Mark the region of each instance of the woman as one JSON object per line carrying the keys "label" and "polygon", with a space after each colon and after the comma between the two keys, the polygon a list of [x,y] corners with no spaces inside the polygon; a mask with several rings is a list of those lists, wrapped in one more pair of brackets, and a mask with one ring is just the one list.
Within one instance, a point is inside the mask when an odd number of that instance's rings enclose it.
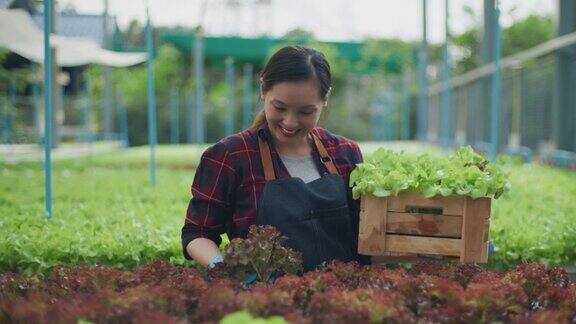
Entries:
{"label": "woman", "polygon": [[185,257],[211,267],[223,260],[218,247],[221,242],[220,234],[226,232],[230,238],[246,237],[250,224],[273,225],[288,238],[287,245],[303,253],[304,270],[309,271],[322,263],[336,259],[344,261],[358,260],[357,245],[359,205],[357,201],[353,201],[348,186],[349,175],[356,164],[362,161],[361,153],[356,143],[317,127],[318,120],[327,106],[332,87],[330,68],[323,54],[316,50],[298,46],[289,46],[281,49],[272,56],[260,75],[260,94],[264,109],[257,116],[251,128],[226,138],[206,150],[201,158],[192,187],[193,197],[189,203],[185,224],[182,230],[182,240]]}

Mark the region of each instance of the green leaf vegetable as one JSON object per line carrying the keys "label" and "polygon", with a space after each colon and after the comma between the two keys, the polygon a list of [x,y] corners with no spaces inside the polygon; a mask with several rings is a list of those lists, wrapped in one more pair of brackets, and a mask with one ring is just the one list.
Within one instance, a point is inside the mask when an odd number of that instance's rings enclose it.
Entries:
{"label": "green leaf vegetable", "polygon": [[249,311],[245,310],[241,310],[227,315],[220,321],[220,324],[283,324],[287,322],[280,316],[274,316],[264,319],[265,318],[253,317]]}
{"label": "green leaf vegetable", "polygon": [[459,149],[449,157],[443,159],[433,158],[427,154],[413,156],[400,152],[380,148],[365,162],[357,165],[350,175],[350,184],[354,199],[358,199],[362,194],[369,194],[379,197],[393,196],[405,191],[417,192],[429,198],[439,195],[443,196],[458,195],[468,196],[475,199],[481,197],[491,197],[498,198],[505,192],[509,190],[508,174],[504,172],[499,165],[489,163],[485,158],[478,154],[468,145]]}

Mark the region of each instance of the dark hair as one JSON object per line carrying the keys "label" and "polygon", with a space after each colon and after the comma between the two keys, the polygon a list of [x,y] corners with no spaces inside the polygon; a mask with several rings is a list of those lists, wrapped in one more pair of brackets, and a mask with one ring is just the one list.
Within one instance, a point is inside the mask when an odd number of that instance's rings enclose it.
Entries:
{"label": "dark hair", "polygon": [[[314,49],[301,46],[286,46],[277,51],[269,60],[260,74],[260,84],[262,93],[266,93],[276,84],[287,81],[298,81],[317,80],[319,85],[320,98],[327,100],[331,90],[332,82],[330,68],[329,64],[324,55],[319,51]],[[252,127],[257,127],[266,121],[264,111],[260,111],[253,122]]]}

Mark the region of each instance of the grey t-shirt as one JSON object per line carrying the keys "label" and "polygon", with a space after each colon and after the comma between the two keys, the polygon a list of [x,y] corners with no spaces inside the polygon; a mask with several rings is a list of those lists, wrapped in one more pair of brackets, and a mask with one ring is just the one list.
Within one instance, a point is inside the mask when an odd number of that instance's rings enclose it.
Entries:
{"label": "grey t-shirt", "polygon": [[281,159],[288,171],[291,176],[294,177],[301,178],[306,184],[317,179],[320,178],[320,174],[317,168],[311,155],[306,157],[291,157],[280,154]]}

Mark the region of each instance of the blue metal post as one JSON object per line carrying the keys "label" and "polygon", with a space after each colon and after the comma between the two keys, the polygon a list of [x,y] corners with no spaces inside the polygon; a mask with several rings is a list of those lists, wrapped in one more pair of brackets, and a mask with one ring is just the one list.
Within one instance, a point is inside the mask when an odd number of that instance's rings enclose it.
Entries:
{"label": "blue metal post", "polygon": [[6,99],[0,95],[0,143],[3,143],[5,138],[4,133],[6,132],[4,131],[8,129],[7,123],[7,119],[5,115],[6,105]]}
{"label": "blue metal post", "polygon": [[155,88],[153,64],[154,63],[153,50],[153,44],[152,29],[149,12],[147,7],[146,44],[148,57],[147,64],[147,86],[148,108],[148,122],[150,153],[150,179],[153,187],[156,187],[156,159],[155,152],[157,140],[156,115],[156,109]]}
{"label": "blue metal post", "polygon": [[203,36],[203,32],[200,26],[198,27],[195,34],[194,49],[194,63],[196,90],[196,104],[195,108],[198,116],[197,121],[197,140],[200,144],[205,142],[205,113],[204,90],[204,59]]}
{"label": "blue metal post", "polygon": [[91,128],[91,115],[92,95],[91,84],[89,76],[89,73],[86,73],[86,79],[84,83],[84,97],[85,95],[84,107],[82,111],[82,122],[84,130],[84,141],[91,142],[92,140],[92,136],[90,126]]}
{"label": "blue metal post", "polygon": [[41,143],[41,136],[40,131],[38,106],[39,98],[39,92],[38,79],[37,75],[38,71],[37,64],[33,62],[31,65],[33,77],[31,86],[32,98],[33,120],[33,124],[35,137],[35,141],[38,145]]}
{"label": "blue metal post", "polygon": [[491,146],[490,151],[490,158],[493,162],[495,160],[498,152],[499,136],[501,94],[500,90],[501,76],[501,64],[500,60],[501,56],[501,30],[499,21],[500,13],[498,3],[496,3],[494,10],[494,31],[495,35],[494,40],[495,41],[494,48],[494,64],[495,70],[492,76],[491,116],[490,131]]}
{"label": "blue metal post", "polygon": [[170,99],[171,113],[171,144],[179,144],[179,101],[180,101],[178,89],[173,89],[170,96],[171,100]]}
{"label": "blue metal post", "polygon": [[395,108],[393,105],[392,99],[389,87],[387,87],[383,98],[384,122],[385,127],[384,128],[384,136],[387,141],[392,141],[394,136]]}
{"label": "blue metal post", "polygon": [[227,57],[225,60],[225,71],[226,93],[226,107],[227,105],[226,113],[226,117],[225,134],[228,136],[233,134],[234,130],[234,121],[235,117],[234,102],[235,89],[234,82],[234,73],[235,75],[234,66],[234,57]]}
{"label": "blue metal post", "polygon": [[378,141],[379,139],[378,129],[379,129],[377,114],[378,114],[377,107],[377,103],[375,98],[374,98],[371,103],[371,113],[370,118],[371,116],[372,136],[372,141]]}
{"label": "blue metal post", "polygon": [[427,103],[427,82],[428,51],[427,36],[427,11],[426,0],[422,0],[423,15],[422,20],[423,35],[419,55],[419,63],[418,67],[419,83],[418,110],[418,140],[425,141],[427,137]]}
{"label": "blue metal post", "polygon": [[120,124],[121,135],[124,147],[126,148],[129,147],[129,138],[127,118],[127,113],[124,98],[123,92],[120,88],[117,93],[117,101],[118,109]]}
{"label": "blue metal post", "polygon": [[445,43],[443,47],[442,59],[443,79],[442,105],[441,116],[441,128],[442,144],[446,153],[450,145],[451,116],[450,112],[451,104],[450,71],[449,52],[449,39],[450,35],[449,28],[449,0],[445,0]]}
{"label": "blue metal post", "polygon": [[410,135],[410,80],[409,71],[404,70],[403,74],[402,97],[402,140],[407,141]]}
{"label": "blue metal post", "polygon": [[399,135],[400,117],[400,111],[401,113],[400,107],[397,103],[397,99],[395,95],[395,89],[391,89],[389,93],[389,97],[390,109],[391,109],[393,118],[392,119],[391,132],[392,140],[397,140],[399,139]]}
{"label": "blue metal post", "polygon": [[14,79],[11,78],[9,82],[9,90],[10,104],[8,105],[7,122],[7,144],[14,144],[15,134],[15,126],[16,104],[17,104],[16,99],[16,87]]}
{"label": "blue metal post", "polygon": [[381,97],[375,97],[372,103],[372,113],[371,117],[372,121],[372,135],[374,141],[380,141],[384,140],[385,136],[385,131],[386,133],[388,127],[385,124],[384,109]]}
{"label": "blue metal post", "polygon": [[193,127],[195,119],[194,108],[194,98],[193,94],[187,94],[185,98],[186,110],[186,125],[187,139],[187,143],[191,143],[195,142],[194,133],[194,127]]}
{"label": "blue metal post", "polygon": [[53,14],[52,0],[44,0],[44,29],[43,33],[44,45],[44,83],[45,87],[44,91],[45,113],[45,139],[44,141],[45,145],[44,149],[45,153],[44,163],[45,179],[45,210],[47,219],[50,220],[52,216],[52,188],[51,165],[52,128],[52,94],[53,90],[52,77],[52,51],[50,43],[50,33],[52,29],[52,12]]}
{"label": "blue metal post", "polygon": [[253,101],[253,89],[252,80],[253,68],[252,64],[248,63],[244,65],[244,80],[243,103],[243,129],[249,128],[251,121],[252,117]]}

